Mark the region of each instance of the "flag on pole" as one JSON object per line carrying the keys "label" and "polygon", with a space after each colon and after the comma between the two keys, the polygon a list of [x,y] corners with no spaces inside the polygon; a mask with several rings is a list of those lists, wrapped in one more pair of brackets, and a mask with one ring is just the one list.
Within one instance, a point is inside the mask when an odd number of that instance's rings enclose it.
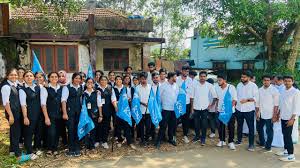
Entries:
{"label": "flag on pole", "polygon": [[158,117],[159,110],[156,98],[154,95],[153,89],[151,88],[150,94],[148,102],[148,110],[150,114],[152,122],[155,126],[156,127],[158,127],[160,120],[161,122],[159,115]]}
{"label": "flag on pole", "polygon": [[78,134],[79,140],[83,138],[85,136],[92,130],[96,127],[95,126],[91,118],[89,117],[86,105],[85,98],[83,100],[82,107],[79,119],[77,134]]}
{"label": "flag on pole", "polygon": [[156,97],[157,106],[158,108],[157,115],[159,122],[162,120],[162,116],[161,111],[162,113],[162,107],[160,93],[160,88],[158,84],[157,88],[156,93],[155,99]]}
{"label": "flag on pole", "polygon": [[140,100],[137,89],[136,88],[133,96],[132,103],[131,114],[137,125],[138,123],[139,125],[139,123],[142,118],[142,114],[140,106]]}
{"label": "flag on pole", "polygon": [[186,82],[183,82],[183,83],[179,91],[179,92],[176,103],[175,102],[174,109],[176,117],[177,118],[178,118],[186,113]]}
{"label": "flag on pole", "polygon": [[33,73],[40,72],[44,73],[44,72],[36,55],[33,49],[32,52],[33,56],[33,60],[32,71]]}
{"label": "flag on pole", "polygon": [[123,88],[121,92],[120,97],[118,103],[118,112],[116,114],[118,117],[125,121],[131,126],[132,126],[131,113],[131,111],[129,105],[128,98],[126,92],[126,88]]}
{"label": "flag on pole", "polygon": [[227,125],[230,120],[231,117],[233,112],[232,103],[232,97],[229,91],[229,87],[231,86],[228,86],[228,88],[224,96],[224,100],[222,105],[222,109],[219,113],[219,117],[218,117],[220,121],[226,125]]}
{"label": "flag on pole", "polygon": [[87,78],[89,78],[94,79],[94,75],[92,66],[91,65],[90,63],[88,69],[87,74]]}

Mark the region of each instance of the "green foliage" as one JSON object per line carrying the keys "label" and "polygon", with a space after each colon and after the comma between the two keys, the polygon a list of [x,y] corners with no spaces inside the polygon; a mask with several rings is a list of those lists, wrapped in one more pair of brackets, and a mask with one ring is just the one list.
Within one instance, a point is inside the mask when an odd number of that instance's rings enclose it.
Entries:
{"label": "green foliage", "polygon": [[18,65],[18,59],[16,47],[15,41],[11,39],[8,39],[0,38],[0,51],[4,57],[3,57],[6,62],[6,67],[7,69],[15,67]]}
{"label": "green foliage", "polygon": [[8,134],[2,132],[0,135],[0,167],[3,168],[15,168],[20,167],[19,163],[17,161],[16,157],[8,155],[9,151],[9,141]]}
{"label": "green foliage", "polygon": [[[162,53],[161,58],[168,60],[173,61],[182,59],[186,59],[188,58],[190,53],[190,49],[187,49],[181,50],[177,48],[166,48],[162,50]],[[151,57],[157,59],[159,59],[160,57],[160,49],[154,49],[151,53]]]}
{"label": "green foliage", "polygon": [[42,14],[40,19],[44,21],[46,26],[45,28],[51,31],[52,33],[57,34],[68,34],[67,19],[77,14],[81,9],[83,4],[83,0],[9,0],[9,2],[13,8],[21,8],[25,6],[28,6],[42,13]]}

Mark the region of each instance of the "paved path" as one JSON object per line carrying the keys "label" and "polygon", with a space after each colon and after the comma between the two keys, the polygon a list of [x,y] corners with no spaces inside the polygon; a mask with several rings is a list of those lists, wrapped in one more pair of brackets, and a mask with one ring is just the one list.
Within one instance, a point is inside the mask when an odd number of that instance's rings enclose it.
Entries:
{"label": "paved path", "polygon": [[[77,165],[65,165],[62,167],[99,168],[108,168],[112,167],[117,168],[117,167],[128,168],[195,168],[262,168],[300,168],[300,160],[296,162],[290,163],[284,163],[278,160],[278,157],[273,153],[263,153],[259,148],[254,152],[248,152],[245,148],[245,146],[241,146],[235,151],[231,151],[224,147],[225,148],[210,147],[202,147],[199,149],[195,149],[186,151],[174,152],[162,152],[146,153],[140,156],[126,156],[109,160],[90,161],[82,162]],[[297,159],[300,159],[300,145],[296,145],[296,150],[299,154]],[[274,152],[279,150],[278,149],[274,149]]]}

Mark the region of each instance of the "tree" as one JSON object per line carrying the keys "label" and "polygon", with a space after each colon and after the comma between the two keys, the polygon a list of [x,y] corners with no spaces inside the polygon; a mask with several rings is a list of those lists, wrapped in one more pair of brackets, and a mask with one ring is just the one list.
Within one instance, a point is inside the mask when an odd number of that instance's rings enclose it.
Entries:
{"label": "tree", "polygon": [[[201,25],[211,28],[210,34],[212,30],[218,33],[217,34],[223,36],[225,44],[235,44],[248,45],[251,43],[262,43],[266,48],[267,58],[270,64],[285,56],[279,54],[284,52],[280,51],[287,42],[289,38],[296,35],[297,23],[297,19],[300,15],[300,1],[298,0],[242,0],[201,0],[193,4],[195,5],[194,9],[199,11],[197,15],[199,16],[199,20],[198,24],[201,32]],[[295,59],[287,61],[286,67],[293,71],[295,66]],[[290,54],[294,55],[289,57],[297,56],[297,49],[291,46],[291,51],[285,53]],[[202,32],[202,34],[208,34],[208,32]],[[297,48],[298,43],[293,45]],[[297,42],[298,37],[293,40]],[[204,28],[203,30],[209,31]]]}
{"label": "tree", "polygon": [[42,13],[42,15],[40,19],[44,21],[48,27],[44,27],[46,28],[55,34],[66,34],[68,33],[67,24],[67,18],[71,17],[77,14],[81,9],[83,5],[83,1],[81,0],[4,0],[7,2],[13,7],[11,8],[21,8],[25,6],[27,6],[38,11]]}

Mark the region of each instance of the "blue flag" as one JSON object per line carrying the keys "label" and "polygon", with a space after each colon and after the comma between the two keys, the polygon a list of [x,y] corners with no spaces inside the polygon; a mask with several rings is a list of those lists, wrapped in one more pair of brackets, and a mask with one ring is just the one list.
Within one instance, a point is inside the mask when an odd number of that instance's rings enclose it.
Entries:
{"label": "blue flag", "polygon": [[229,91],[229,85],[228,88],[224,96],[224,101],[222,105],[222,109],[219,113],[219,117],[218,117],[220,121],[226,125],[227,125],[230,120],[231,117],[233,112],[232,105],[232,97]]}
{"label": "blue flag", "polygon": [[137,125],[138,123],[139,125],[139,123],[142,118],[142,113],[140,107],[140,98],[139,98],[137,89],[136,88],[133,96],[132,103],[131,114]]}
{"label": "blue flag", "polygon": [[116,114],[119,118],[125,121],[131,126],[132,126],[131,114],[131,110],[130,109],[128,100],[126,92],[126,88],[123,88],[121,92],[120,97],[118,103],[118,112]]}
{"label": "blue flag", "polygon": [[96,127],[95,126],[91,118],[89,117],[86,105],[85,99],[83,99],[82,107],[79,120],[77,133],[79,138],[79,140],[83,138],[85,136],[92,130]]}
{"label": "blue flag", "polygon": [[184,81],[183,83],[179,91],[179,92],[176,103],[175,102],[174,109],[176,117],[177,118],[178,118],[186,113],[186,84]]}
{"label": "blue flag", "polygon": [[94,79],[94,75],[92,66],[91,65],[90,63],[88,69],[87,74],[87,78],[89,78]]}
{"label": "blue flag", "polygon": [[44,72],[36,55],[34,51],[32,50],[33,57],[33,61],[32,70],[33,73],[40,72],[44,73]]}
{"label": "blue flag", "polygon": [[150,94],[148,102],[148,110],[150,114],[152,122],[155,126],[156,127],[158,127],[160,121],[160,117],[158,116],[159,110],[156,98],[154,95],[153,89],[151,88]]}
{"label": "blue flag", "polygon": [[162,120],[162,116],[161,111],[162,113],[162,107],[160,94],[160,90],[159,86],[157,86],[156,97],[155,95],[158,109],[157,114],[157,115],[159,122]]}

